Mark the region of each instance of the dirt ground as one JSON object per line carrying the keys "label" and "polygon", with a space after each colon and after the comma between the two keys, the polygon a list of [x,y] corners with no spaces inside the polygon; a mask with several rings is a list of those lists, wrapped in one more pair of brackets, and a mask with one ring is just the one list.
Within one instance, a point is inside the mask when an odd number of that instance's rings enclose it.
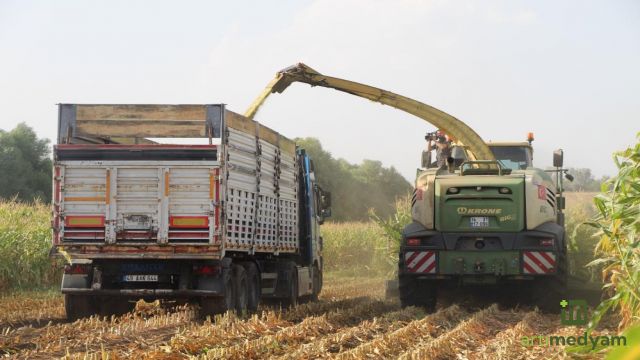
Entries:
{"label": "dirt ground", "polygon": [[[198,319],[196,308],[187,306],[167,310],[157,304],[139,302],[134,312],[121,317],[85,319],[70,323],[64,319],[63,297],[57,292],[29,292],[0,295],[0,357],[42,359],[61,357],[80,359],[171,359],[194,358],[255,359],[259,358],[304,359],[328,358],[347,359],[532,359],[568,358],[563,346],[522,346],[522,336],[555,335],[583,335],[583,328],[561,326],[559,314],[542,314],[534,308],[521,307],[503,308],[495,304],[474,305],[470,302],[439,304],[436,313],[426,314],[419,308],[401,308],[396,300],[384,300],[384,279],[340,278],[327,276],[320,300],[284,310],[265,306],[256,315],[240,317],[230,314],[206,320]],[[614,334],[616,329],[611,327],[599,331]],[[603,355],[591,355],[590,358],[599,358]]]}

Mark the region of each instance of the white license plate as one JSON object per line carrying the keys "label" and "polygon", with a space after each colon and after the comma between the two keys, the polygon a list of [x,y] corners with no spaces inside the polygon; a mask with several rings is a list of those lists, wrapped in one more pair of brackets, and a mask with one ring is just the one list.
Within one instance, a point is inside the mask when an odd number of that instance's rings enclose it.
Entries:
{"label": "white license plate", "polygon": [[470,217],[470,227],[475,228],[484,228],[489,227],[489,217]]}
{"label": "white license plate", "polygon": [[123,281],[126,282],[158,282],[158,275],[124,275],[123,277]]}

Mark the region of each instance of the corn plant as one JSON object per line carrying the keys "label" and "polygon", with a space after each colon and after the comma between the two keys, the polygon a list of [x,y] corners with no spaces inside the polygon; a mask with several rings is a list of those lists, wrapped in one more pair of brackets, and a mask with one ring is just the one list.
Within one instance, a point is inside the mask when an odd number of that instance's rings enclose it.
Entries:
{"label": "corn plant", "polygon": [[386,260],[389,265],[392,273],[396,270],[400,245],[402,238],[402,234],[404,227],[408,225],[412,220],[411,209],[411,199],[409,195],[396,200],[395,207],[395,214],[386,219],[383,219],[372,210],[370,210],[370,217],[378,226],[384,234],[384,237],[386,241],[386,246],[384,250],[386,254]]}
{"label": "corn plant", "polygon": [[15,201],[0,201],[0,289],[7,288],[16,288],[51,286],[59,281],[61,265],[57,262],[52,262],[48,256],[51,246],[50,211],[50,206],[38,201],[31,203],[23,203]]}
{"label": "corn plant", "polygon": [[586,223],[596,229],[599,240],[596,249],[596,254],[600,258],[591,262],[589,266],[603,266],[602,276],[606,293],[608,298],[602,302],[594,312],[590,328],[594,328],[606,312],[610,310],[616,310],[621,317],[620,328],[625,328],[632,324],[640,322],[640,133],[638,133],[638,143],[634,146],[614,154],[614,161],[618,169],[618,175],[602,185],[602,193],[596,196],[594,200],[598,213],[593,221]]}

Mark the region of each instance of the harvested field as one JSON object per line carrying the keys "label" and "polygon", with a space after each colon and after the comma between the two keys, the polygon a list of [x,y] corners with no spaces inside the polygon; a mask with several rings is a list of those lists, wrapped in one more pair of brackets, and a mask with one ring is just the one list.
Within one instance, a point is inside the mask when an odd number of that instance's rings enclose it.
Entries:
{"label": "harvested field", "polygon": [[[198,319],[196,309],[188,306],[166,309],[156,304],[138,303],[135,312],[119,317],[86,319],[70,323],[65,320],[62,296],[55,292],[26,292],[0,296],[0,354],[7,357],[38,359],[62,357],[73,359],[179,359],[183,358],[230,359],[276,358],[281,359],[314,359],[323,358],[356,359],[366,358],[437,359],[521,359],[566,357],[563,347],[534,346],[523,347],[521,337],[555,334],[582,335],[583,329],[561,326],[558,315],[541,313],[532,308],[503,308],[495,304],[476,307],[457,304],[446,304],[430,315],[417,308],[401,309],[397,302],[384,299],[384,279],[340,278],[328,276],[320,300],[285,310],[263,307],[258,314],[241,318],[231,314],[205,320]],[[613,328],[601,331],[614,334]]]}

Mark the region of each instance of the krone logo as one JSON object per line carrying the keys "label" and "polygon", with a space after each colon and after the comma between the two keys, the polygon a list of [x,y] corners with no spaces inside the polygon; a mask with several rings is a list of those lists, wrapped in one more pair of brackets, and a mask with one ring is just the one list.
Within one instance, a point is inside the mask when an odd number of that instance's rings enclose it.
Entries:
{"label": "krone logo", "polygon": [[461,215],[498,215],[502,213],[502,209],[498,208],[476,208],[458,207],[457,209],[457,213]]}

